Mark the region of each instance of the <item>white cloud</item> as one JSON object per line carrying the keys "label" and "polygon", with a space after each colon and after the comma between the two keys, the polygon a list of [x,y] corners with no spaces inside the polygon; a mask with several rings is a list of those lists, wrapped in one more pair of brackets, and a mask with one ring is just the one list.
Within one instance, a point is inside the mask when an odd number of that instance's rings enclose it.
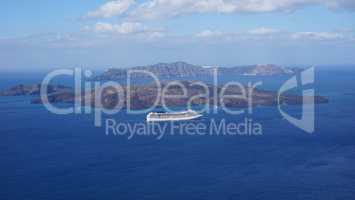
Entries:
{"label": "white cloud", "polygon": [[249,31],[250,34],[257,35],[269,35],[273,34],[278,33],[281,31],[277,29],[269,28],[262,27],[260,28],[254,29]]}
{"label": "white cloud", "polygon": [[298,40],[299,39],[303,39],[320,40],[339,40],[346,39],[346,37],[343,33],[335,32],[297,32],[292,34],[291,33],[291,38],[294,39]]}
{"label": "white cloud", "polygon": [[224,0],[150,0],[139,5],[131,14],[134,18],[152,19],[172,17],[198,12],[202,13],[205,12],[218,12],[227,13],[234,12],[236,6],[232,3],[229,3]]}
{"label": "white cloud", "polygon": [[94,31],[98,33],[103,33],[126,34],[136,34],[142,32],[143,32],[147,29],[143,24],[136,22],[126,22],[119,24],[114,24],[103,22],[99,22],[94,25]]}
{"label": "white cloud", "polygon": [[302,41],[306,40],[323,41],[354,41],[354,32],[350,31],[323,32],[296,32],[282,31],[278,29],[269,28],[261,27],[263,28],[258,28],[247,31],[231,32],[224,32],[216,30],[205,30],[200,32],[195,35],[198,37],[204,39],[209,39],[218,38],[218,41],[223,40],[275,40],[286,41],[297,40]]}
{"label": "white cloud", "polygon": [[202,31],[196,34],[197,37],[205,38],[212,37],[217,37],[225,35],[220,31],[206,30],[205,30],[203,31]]}
{"label": "white cloud", "polygon": [[258,39],[262,38],[263,39],[272,38],[273,35],[281,33],[282,32],[278,29],[268,28],[262,27],[260,28],[256,28],[248,31],[232,32],[224,32],[217,30],[204,30],[196,34],[197,37],[204,38],[221,38],[229,40],[234,39],[241,39],[245,40],[252,39]]}
{"label": "white cloud", "polygon": [[125,22],[119,25],[114,25],[116,32],[122,34],[129,34],[134,33],[132,34],[139,33],[147,31],[147,27],[140,23],[134,22]]}
{"label": "white cloud", "polygon": [[225,13],[253,13],[274,12],[278,11],[285,12],[293,11],[306,6],[319,5],[332,9],[340,9],[355,10],[355,0],[149,0],[138,5],[130,14],[135,18],[148,19],[154,19],[174,17],[194,13],[204,13],[208,12]]}
{"label": "white cloud", "polygon": [[[93,29],[94,29],[95,32],[102,33],[113,32],[114,30],[114,28],[112,24],[103,22],[99,22],[95,24]],[[86,27],[85,30],[90,30],[90,27]]]}
{"label": "white cloud", "polygon": [[241,1],[233,1],[237,6],[235,12],[253,12],[257,13],[262,12],[286,11],[290,11],[295,9],[301,6],[306,6],[304,5],[312,4],[316,1],[319,1],[317,0],[243,0]]}
{"label": "white cloud", "polygon": [[101,18],[110,18],[114,16],[120,15],[126,12],[129,8],[134,2],[134,0],[118,0],[114,1],[110,1],[104,4],[97,9],[97,10],[89,12],[87,15],[87,17]]}
{"label": "white cloud", "polygon": [[[156,19],[174,17],[188,14],[213,12],[218,13],[248,13],[281,12],[287,12],[296,10],[307,6],[316,5],[324,6],[332,10],[337,9],[355,11],[355,0],[148,0],[146,1],[139,1],[142,3],[137,3],[136,5],[129,14],[136,19]],[[110,1],[102,5],[97,9],[88,13],[86,17],[109,18],[121,15],[127,12],[130,7],[135,3],[135,0],[117,0],[113,1]]]}
{"label": "white cloud", "polygon": [[154,29],[150,28],[143,24],[138,22],[124,22],[120,24],[115,24],[103,22],[98,22],[92,27],[85,28],[86,31],[92,31],[96,33],[114,36],[142,36],[148,38],[159,38],[164,36],[165,35],[165,31],[161,29]]}

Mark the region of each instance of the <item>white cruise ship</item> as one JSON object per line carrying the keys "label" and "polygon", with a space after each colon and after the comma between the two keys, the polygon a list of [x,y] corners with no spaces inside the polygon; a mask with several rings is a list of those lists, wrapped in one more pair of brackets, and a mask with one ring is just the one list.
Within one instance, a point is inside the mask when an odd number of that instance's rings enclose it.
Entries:
{"label": "white cruise ship", "polygon": [[198,118],[202,116],[202,115],[197,112],[192,110],[188,110],[188,111],[179,112],[163,113],[158,113],[152,112],[147,115],[147,121],[150,122],[169,121],[179,121],[190,120]]}

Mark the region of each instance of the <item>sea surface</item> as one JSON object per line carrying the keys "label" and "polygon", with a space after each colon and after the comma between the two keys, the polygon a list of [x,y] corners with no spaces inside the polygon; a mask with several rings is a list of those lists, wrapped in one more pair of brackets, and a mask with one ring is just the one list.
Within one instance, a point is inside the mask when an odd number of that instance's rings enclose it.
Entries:
{"label": "sea surface", "polygon": [[[273,199],[277,200],[292,199],[306,200],[311,199],[331,200],[336,199],[355,199],[355,70],[340,70],[334,69],[316,70],[315,89],[317,94],[329,97],[329,104],[316,105],[316,131],[312,134],[307,133],[292,125],[283,118],[276,107],[255,107],[253,114],[249,117],[263,125],[263,135],[258,136],[222,135],[167,135],[159,140],[153,136],[138,136],[128,139],[124,136],[105,134],[105,128],[94,127],[94,116],[90,114],[56,115],[49,112],[41,105],[30,104],[31,97],[0,97],[0,199],[52,200],[83,199],[110,199],[114,200],[135,199],[205,199],[210,200],[221,199]],[[0,74],[0,90],[19,83],[39,83],[45,74]],[[224,119],[230,122],[240,122],[247,116],[243,115],[237,116],[229,115],[221,111],[216,114],[208,114],[194,123],[208,123],[210,119],[220,120]],[[111,117],[121,122],[134,123],[144,123],[145,115],[129,115],[123,111]],[[262,89],[276,89],[289,77],[264,77]],[[223,77],[221,83],[233,80],[245,82],[258,80],[254,77]],[[301,106],[287,106],[288,113],[300,116]]]}

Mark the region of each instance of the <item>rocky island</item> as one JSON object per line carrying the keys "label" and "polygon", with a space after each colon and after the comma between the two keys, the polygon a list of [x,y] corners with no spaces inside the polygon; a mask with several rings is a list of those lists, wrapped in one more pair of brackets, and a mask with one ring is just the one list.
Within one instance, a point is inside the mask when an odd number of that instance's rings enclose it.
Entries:
{"label": "rocky island", "polygon": [[[216,87],[207,84],[207,88],[201,86],[199,82],[189,81],[180,81],[180,86],[176,85],[169,85],[170,82],[163,83],[160,87],[164,88],[164,95],[182,95],[178,98],[157,98],[162,94],[157,85],[153,84],[142,86],[133,86],[130,88],[123,87],[122,95],[112,88],[109,87],[102,90],[100,94],[102,98],[101,106],[108,109],[113,109],[121,100],[124,108],[130,100],[131,109],[144,109],[154,105],[160,106],[164,104],[168,106],[185,106],[191,103],[191,105],[223,105],[231,108],[248,107],[248,99],[227,97],[227,95],[239,95],[243,94],[242,88],[235,86],[229,86],[228,88]],[[276,92],[267,91],[254,88],[245,87],[245,93],[247,94],[252,90],[251,96],[245,96],[250,97],[252,106],[274,106],[279,104],[296,105],[304,103],[310,103],[311,97],[305,99],[301,96],[293,95],[281,95],[279,100]],[[73,103],[78,96],[70,88],[63,86],[52,86],[49,87],[48,101],[51,103]],[[11,95],[38,95],[40,92],[40,84],[34,85],[22,85],[16,86],[0,94],[8,96]],[[93,106],[98,106],[95,102],[96,97],[95,89],[82,94],[82,105]],[[313,101],[317,104],[329,102],[327,98],[320,96],[315,96]],[[42,103],[41,98],[37,97],[32,100],[32,103]],[[182,91],[181,86],[186,87],[186,94]],[[156,100],[159,103],[155,104]]]}
{"label": "rocky island", "polygon": [[[263,106],[272,106],[280,104],[296,105],[299,104],[313,102],[313,97],[305,97],[287,94],[281,94],[280,98],[277,92],[261,90],[250,86],[246,86],[230,85],[227,89],[222,86],[216,86],[195,81],[183,81],[199,77],[205,77],[213,74],[215,67],[198,66],[182,62],[177,62],[173,63],[162,63],[154,65],[129,68],[125,69],[109,69],[104,73],[91,79],[98,81],[117,81],[127,79],[127,73],[130,69],[137,70],[144,70],[149,72],[164,80],[160,85],[152,84],[135,85],[129,87],[123,86],[120,92],[112,88],[103,88],[99,91],[89,88],[79,94],[75,94],[73,89],[62,85],[48,85],[47,90],[49,103],[68,103],[81,102],[82,105],[97,107],[98,95],[100,96],[100,106],[110,109],[114,107],[118,102],[122,103],[124,108],[129,104],[131,109],[142,109],[149,108],[153,105],[158,106],[166,105],[171,106],[202,105],[208,105],[232,107]],[[301,70],[297,68],[282,67],[274,65],[255,65],[251,66],[226,68],[222,67],[218,67],[218,73],[222,75],[246,75],[261,76],[284,75],[293,75]],[[26,85],[20,84],[0,93],[0,96],[39,95],[41,91],[41,84]],[[321,96],[314,96],[314,103],[327,103],[328,99]],[[43,103],[40,97],[35,97],[31,103]],[[231,98],[231,95],[242,95],[246,98]],[[139,78],[145,74],[136,73],[134,78]],[[179,98],[164,98],[172,95],[179,95]],[[179,80],[177,85],[175,79]],[[170,79],[168,82],[164,78]],[[180,78],[187,78],[181,80]]]}
{"label": "rocky island", "polygon": [[[142,70],[150,72],[162,79],[167,78],[184,78],[204,76],[212,76],[214,72],[214,69],[217,69],[220,75],[253,76],[262,76],[285,75],[292,75],[302,70],[298,68],[293,68],[274,65],[270,64],[254,65],[247,66],[227,67],[213,67],[209,66],[195,65],[184,62],[175,62],[173,63],[160,63],[152,65],[132,67],[130,68],[113,68],[109,69],[102,74],[97,76],[92,79],[95,80],[122,80],[127,78],[127,72],[130,70]],[[141,74],[134,74],[135,78],[138,78],[135,76],[144,76]]]}

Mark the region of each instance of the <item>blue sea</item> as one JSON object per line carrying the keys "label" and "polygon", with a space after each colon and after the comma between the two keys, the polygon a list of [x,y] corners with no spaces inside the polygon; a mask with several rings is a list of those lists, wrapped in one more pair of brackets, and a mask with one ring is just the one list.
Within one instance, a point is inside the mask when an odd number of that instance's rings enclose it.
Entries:
{"label": "blue sea", "polygon": [[[136,199],[203,199],[212,200],[235,199],[240,200],[273,199],[277,200],[292,199],[306,200],[311,199],[329,200],[342,199],[355,199],[355,71],[331,68],[324,70],[316,69],[315,92],[329,98],[329,104],[316,105],[316,131],[312,134],[307,133],[292,125],[283,118],[276,107],[259,107],[254,109],[253,120],[263,124],[263,136],[219,135],[168,135],[159,140],[152,136],[137,136],[131,139],[123,136],[106,135],[104,128],[94,127],[94,118],[92,114],[70,115],[55,115],[46,110],[42,105],[29,104],[32,97],[0,97],[0,199],[52,200],[83,199],[127,200]],[[39,83],[45,74],[9,74],[0,74],[0,90],[19,83]],[[210,119],[234,121],[241,121],[246,116],[235,116],[220,112],[216,114],[207,114],[198,122],[206,122]],[[128,115],[123,111],[112,116],[118,121],[133,123],[144,122],[146,115]],[[264,77],[263,89],[277,89],[287,77]],[[301,111],[301,106],[288,106],[288,112],[297,116]],[[226,77],[222,82],[235,79],[240,81],[240,77]],[[255,81],[255,77],[244,77],[242,81]]]}

